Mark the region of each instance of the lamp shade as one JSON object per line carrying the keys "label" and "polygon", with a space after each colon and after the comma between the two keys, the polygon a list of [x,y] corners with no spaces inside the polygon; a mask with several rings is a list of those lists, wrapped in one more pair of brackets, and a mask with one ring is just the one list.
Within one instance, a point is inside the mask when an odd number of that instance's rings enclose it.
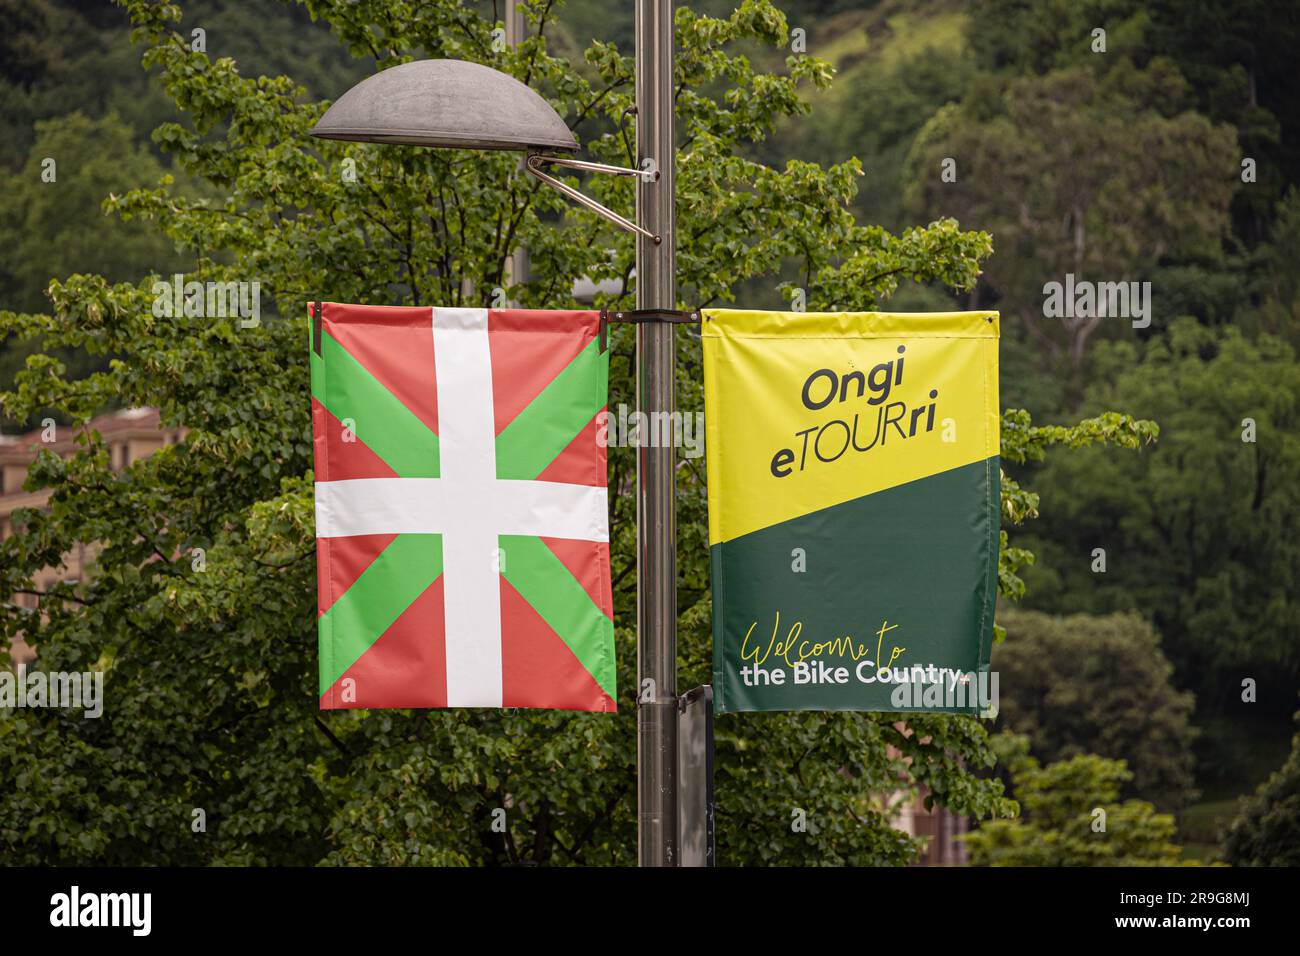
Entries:
{"label": "lamp shade", "polygon": [[311,131],[313,136],[328,139],[450,148],[577,152],[576,138],[556,111],[539,94],[511,76],[481,64],[458,60],[440,59],[411,62],[385,70],[358,83],[336,101]]}

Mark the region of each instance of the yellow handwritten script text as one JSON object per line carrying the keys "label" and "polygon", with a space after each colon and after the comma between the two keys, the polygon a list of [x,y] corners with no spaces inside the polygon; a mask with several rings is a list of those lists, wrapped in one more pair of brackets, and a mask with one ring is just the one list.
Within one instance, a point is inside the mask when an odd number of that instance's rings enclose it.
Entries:
{"label": "yellow handwritten script text", "polygon": [[[780,637],[780,612],[777,610],[770,635],[764,645],[761,637],[753,639],[758,622],[752,623],[742,641],[741,659],[760,666],[773,657],[784,662],[787,667],[793,667],[795,663],[824,655],[847,657],[854,661],[859,661],[870,653],[870,647],[848,635],[819,642],[801,638],[802,622],[796,621],[789,628],[784,638]],[[893,645],[887,661],[882,660],[883,641],[887,632],[900,626],[886,621],[876,633],[877,639],[875,660],[879,669],[888,667],[906,651],[905,647]]]}

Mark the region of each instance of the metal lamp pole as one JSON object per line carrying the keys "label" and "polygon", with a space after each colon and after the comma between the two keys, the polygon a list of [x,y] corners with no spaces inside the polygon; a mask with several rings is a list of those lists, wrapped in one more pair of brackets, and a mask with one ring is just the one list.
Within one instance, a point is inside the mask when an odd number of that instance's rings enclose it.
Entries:
{"label": "metal lamp pole", "polygon": [[[637,450],[638,738],[638,857],[641,866],[678,866],[678,705],[676,681],[676,537],[673,447],[643,447]],[[636,287],[638,309],[675,309],[675,159],[673,83],[673,0],[636,0],[635,46],[638,165],[651,158],[660,172],[657,181],[637,180],[636,222],[659,241],[637,234]],[[638,408],[648,424],[662,419],[656,413],[672,413],[675,407],[675,326],[670,322],[649,322],[636,325],[636,383]]]}

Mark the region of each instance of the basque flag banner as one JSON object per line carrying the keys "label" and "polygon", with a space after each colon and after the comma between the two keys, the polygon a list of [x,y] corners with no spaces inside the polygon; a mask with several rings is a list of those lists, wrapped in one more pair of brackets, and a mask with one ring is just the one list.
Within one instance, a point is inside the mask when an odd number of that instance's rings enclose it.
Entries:
{"label": "basque flag banner", "polygon": [[522,707],[598,711],[616,710],[605,451],[597,422],[607,403],[608,354],[599,347],[599,312],[365,306],[312,302],[311,368],[318,573],[319,694],[321,708]]}
{"label": "basque flag banner", "polygon": [[702,327],[714,637],[714,696],[717,712],[775,710],[933,711],[983,714],[997,693],[989,669],[999,552],[998,314],[991,312],[916,314],[706,310]]}

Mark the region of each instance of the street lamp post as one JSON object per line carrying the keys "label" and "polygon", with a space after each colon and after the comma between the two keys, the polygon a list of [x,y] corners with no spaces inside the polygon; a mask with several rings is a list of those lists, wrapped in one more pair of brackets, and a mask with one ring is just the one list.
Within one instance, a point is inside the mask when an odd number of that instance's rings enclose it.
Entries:
{"label": "street lamp post", "polygon": [[[402,64],[368,78],[339,97],[311,132],[319,138],[444,148],[524,151],[524,171],[637,236],[636,384],[638,409],[648,422],[669,421],[675,406],[675,331],[663,314],[675,309],[675,214],[673,64],[673,0],[636,0],[636,42],[637,168],[629,169],[571,159],[579,144],[564,122],[542,97],[509,75],[480,64],[454,60],[425,60]],[[638,798],[638,858],[642,866],[680,866],[678,803],[678,699],[676,683],[676,583],[675,448],[643,446],[637,450]],[[627,220],[545,172],[548,165],[637,178],[636,221]],[[520,26],[512,3],[507,22],[507,40],[516,43]]]}
{"label": "street lamp post", "polygon": [[[644,441],[637,451],[638,735],[638,825],[639,861],[642,866],[674,866],[678,864],[677,776],[676,581],[675,449]],[[638,164],[644,168],[648,159],[659,174],[658,180],[638,181],[636,221],[659,241],[637,235],[637,309],[675,309],[675,192],[672,0],[637,0],[635,45]],[[653,321],[636,326],[636,383],[638,408],[653,435],[660,414],[670,415],[675,407],[675,325]]]}

